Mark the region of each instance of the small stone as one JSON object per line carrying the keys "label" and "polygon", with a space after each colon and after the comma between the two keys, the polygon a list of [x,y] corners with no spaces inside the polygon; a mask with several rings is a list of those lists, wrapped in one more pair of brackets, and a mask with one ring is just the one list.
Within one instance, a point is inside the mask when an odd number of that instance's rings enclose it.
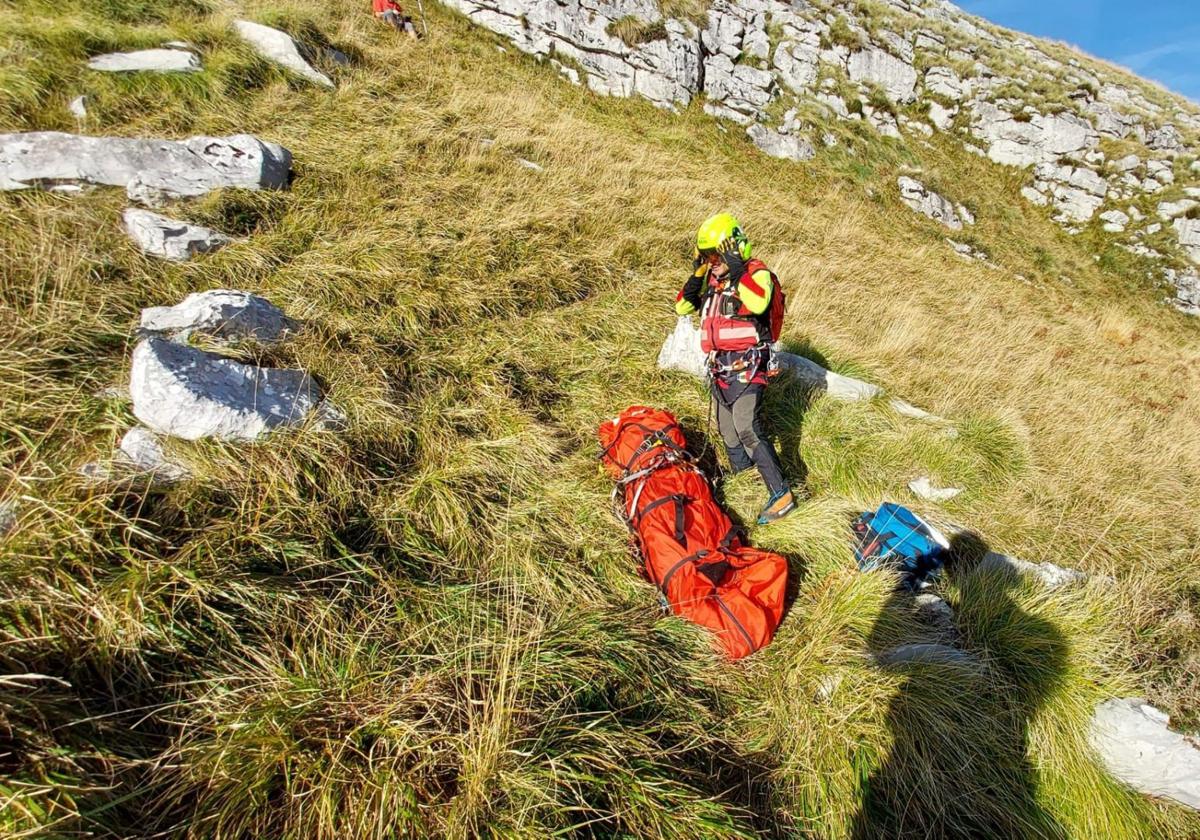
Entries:
{"label": "small stone", "polygon": [[176,306],[147,308],[142,310],[139,333],[144,336],[166,337],[170,340],[186,343],[193,333],[200,333],[219,340],[249,339],[262,343],[274,343],[283,339],[287,333],[295,330],[297,325],[270,301],[245,291],[218,289],[188,295]]}
{"label": "small stone", "polygon": [[185,261],[199,254],[214,252],[233,241],[230,237],[209,228],[172,219],[146,210],[127,208],[123,215],[125,230],[144,253],[172,261]]}
{"label": "small stone", "polygon": [[0,502],[0,539],[5,538],[16,529],[18,522],[17,506],[14,502],[10,501]]}
{"label": "small stone", "polygon": [[936,502],[944,502],[954,498],[962,492],[961,488],[939,488],[934,486],[929,478],[923,476],[909,482],[907,487],[916,495],[925,500]]}
{"label": "small stone", "polygon": [[88,67],[93,70],[107,72],[143,72],[188,73],[199,72],[202,68],[198,57],[192,52],[176,49],[150,49],[124,53],[112,53],[96,56],[89,60]]}
{"label": "small stone", "polygon": [[537,172],[545,172],[544,167],[532,161],[522,158],[517,158],[518,164],[524,168]]}
{"label": "small stone", "polygon": [[187,468],[170,460],[166,454],[158,437],[150,430],[140,425],[129,430],[122,438],[119,450],[130,465],[143,474],[153,482],[167,485],[176,483],[187,478],[190,474]]}
{"label": "small stone", "polygon": [[1194,208],[1200,206],[1200,201],[1189,198],[1186,198],[1171,202],[1160,202],[1157,207],[1157,212],[1160,218],[1168,221],[1184,215]]}
{"label": "small stone", "polygon": [[80,95],[71,100],[68,106],[69,112],[78,120],[83,120],[87,118],[86,101],[86,95]]}

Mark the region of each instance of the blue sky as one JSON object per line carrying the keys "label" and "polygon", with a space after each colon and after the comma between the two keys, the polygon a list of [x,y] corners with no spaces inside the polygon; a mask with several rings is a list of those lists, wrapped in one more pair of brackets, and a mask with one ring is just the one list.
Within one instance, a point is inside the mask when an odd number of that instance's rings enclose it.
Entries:
{"label": "blue sky", "polygon": [[961,9],[1009,28],[1070,43],[1093,55],[1112,61],[1200,103],[1200,0],[954,0]]}

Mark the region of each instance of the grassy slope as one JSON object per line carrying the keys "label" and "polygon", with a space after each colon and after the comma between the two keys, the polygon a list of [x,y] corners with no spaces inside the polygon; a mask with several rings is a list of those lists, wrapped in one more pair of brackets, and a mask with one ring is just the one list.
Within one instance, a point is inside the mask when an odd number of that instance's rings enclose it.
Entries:
{"label": "grassy slope", "polygon": [[[1088,762],[1082,731],[1095,699],[1140,687],[1186,722],[1196,720],[1197,527],[1192,506],[1200,481],[1197,327],[1138,287],[1136,267],[1111,254],[1097,263],[1017,194],[1021,177],[941,144],[900,146],[839,126],[843,144],[804,167],[766,159],[694,108],[674,117],[640,102],[597,99],[436,8],[427,44],[399,41],[351,3],[253,5],[251,14],[358,56],[333,95],[287,79],[248,54],[225,28],[230,13],[148,0],[104,0],[70,23],[38,1],[0,8],[9,61],[0,86],[0,129],[75,128],[64,104],[79,91],[91,96],[88,132],[136,135],[253,132],[293,150],[298,178],[288,194],[207,196],[178,212],[250,238],[195,264],[167,266],[141,258],[119,229],[120,191],[2,196],[0,387],[0,498],[19,500],[20,528],[4,542],[0,631],[3,672],[53,674],[68,682],[0,683],[2,825],[8,831],[186,832],[196,836],[670,836],[855,836],[925,825],[992,836],[1187,837],[1200,830],[1195,818],[1119,791]],[[665,404],[702,433],[705,405],[700,385],[653,370],[695,223],[720,206],[735,211],[790,289],[790,340],[955,422],[957,439],[870,405],[845,405],[779,388],[770,409],[790,471],[806,469],[812,499],[791,519],[751,536],[791,558],[799,592],[775,644],[742,666],[719,663],[694,627],[657,618],[652,590],[637,578],[592,457],[596,424],[632,401]],[[303,429],[252,447],[177,446],[201,478],[164,495],[88,487],[73,474],[79,463],[107,455],[132,420],[127,403],[100,390],[124,382],[137,310],[214,286],[258,290],[309,323],[299,339],[259,356],[313,370],[352,419],[346,435]],[[986,680],[947,667],[886,674],[868,666],[863,653],[928,635],[882,578],[855,574],[845,537],[846,515],[886,496],[914,503],[903,484],[918,473],[968,488],[939,515],[970,525],[996,549],[1114,576],[1120,583],[1050,596],[1029,585],[951,575],[943,588],[958,610],[965,645],[994,664]],[[936,228],[897,204],[894,177],[907,165],[979,214],[972,236],[1004,269],[958,261]],[[105,79],[78,68],[86,55],[173,37],[202,45],[207,71],[189,79]],[[753,477],[726,488],[733,511],[749,520],[762,495]],[[902,801],[910,785],[922,786],[919,809]]]}

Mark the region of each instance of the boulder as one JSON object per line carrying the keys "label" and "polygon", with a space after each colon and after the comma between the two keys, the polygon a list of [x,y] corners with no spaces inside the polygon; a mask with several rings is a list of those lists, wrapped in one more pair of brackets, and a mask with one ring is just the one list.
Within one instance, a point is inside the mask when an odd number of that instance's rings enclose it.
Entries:
{"label": "boulder", "polygon": [[818,77],[819,57],[819,39],[814,34],[812,42],[791,42],[781,45],[776,49],[773,59],[773,63],[784,85],[795,92],[800,93],[811,89]]}
{"label": "boulder", "polygon": [[1083,107],[1092,116],[1094,125],[1099,134],[1118,139],[1123,139],[1130,135],[1140,123],[1140,118],[1123,113],[1109,104],[1101,102],[1089,102]]}
{"label": "boulder", "polygon": [[962,230],[963,223],[953,204],[941,195],[926,188],[923,184],[907,176],[899,176],[898,181],[901,200],[912,209],[930,218],[940,222],[952,230]]}
{"label": "boulder", "polygon": [[305,371],[265,368],[244,364],[187,346],[156,338],[146,338],[133,350],[130,388],[134,415],[152,431],[189,440],[211,437],[234,441],[254,441],[278,427],[301,424],[320,401],[320,390]]}
{"label": "boulder", "polygon": [[758,119],[764,109],[774,96],[775,86],[774,78],[770,72],[743,64],[735,64],[722,54],[709,59],[705,65],[705,89],[710,99],[705,105],[706,111],[717,116],[722,116],[746,124]]}
{"label": "boulder", "polygon": [[893,101],[901,103],[911,103],[916,97],[915,88],[918,76],[917,72],[912,65],[877,47],[868,47],[851,53],[847,66],[851,80],[855,82],[869,82],[879,85]]}
{"label": "boulder", "polygon": [[1170,730],[1168,716],[1139,698],[1113,698],[1102,703],[1094,710],[1089,729],[1089,741],[1107,769],[1116,778],[1143,794],[1171,799],[1194,809],[1200,809],[1200,753],[1195,740]]}
{"label": "boulder", "polygon": [[930,478],[923,476],[908,482],[908,488],[920,498],[929,501],[940,502],[948,501],[963,492],[960,488],[939,488],[933,485]]}
{"label": "boulder", "polygon": [[169,459],[157,435],[146,427],[134,426],[122,438],[119,449],[120,454],[127,462],[128,466],[141,473],[153,483],[167,485],[176,483],[189,477],[190,473],[186,467]]}
{"label": "boulder", "polygon": [[127,207],[123,214],[124,227],[130,236],[144,253],[173,261],[185,261],[196,255],[215,251],[233,241],[230,237],[208,228],[176,220],[145,210]]}
{"label": "boulder", "polygon": [[699,343],[699,331],[694,325],[690,316],[682,316],[677,319],[676,327],[663,343],[657,361],[657,366],[663,370],[679,370],[699,378],[706,377],[705,358]]}
{"label": "boulder", "polygon": [[1103,204],[1108,191],[1108,184],[1099,174],[1085,167],[1074,167],[1049,163],[1040,163],[1034,169],[1035,189],[1044,194],[1049,194],[1057,211],[1056,220],[1062,222],[1081,222],[1089,220]]}
{"label": "boulder", "polygon": [[145,203],[156,203],[162,199],[197,196],[218,188],[283,189],[287,187],[292,155],[282,147],[245,134],[222,137],[197,136],[182,141],[83,136],[58,132],[0,133],[0,190],[36,188],[50,189],[77,188],[83,184],[101,184],[125,187],[130,198]]}
{"label": "boulder", "polygon": [[941,131],[947,131],[952,128],[954,117],[958,114],[958,109],[947,109],[939,103],[935,101],[929,103],[929,116],[930,120],[937,129]]}
{"label": "boulder", "polygon": [[989,572],[999,572],[1018,575],[1028,575],[1036,579],[1047,588],[1053,590],[1061,587],[1086,581],[1088,576],[1083,572],[1058,566],[1049,562],[1033,563],[994,552],[988,552],[976,567],[976,571]]}
{"label": "boulder", "polygon": [[112,53],[96,56],[89,60],[88,67],[93,70],[107,72],[140,72],[187,73],[199,72],[202,68],[199,58],[190,51],[178,49],[148,49],[122,53]]}
{"label": "boulder", "polygon": [[302,55],[294,39],[283,31],[246,20],[234,20],[234,26],[238,34],[256,50],[260,56],[281,66],[293,73],[311,82],[329,88],[334,88],[334,83],[329,77],[313,68]]}
{"label": "boulder", "polygon": [[1118,172],[1129,172],[1137,168],[1142,165],[1142,160],[1135,154],[1130,154],[1119,159],[1113,162],[1114,169]]}
{"label": "boulder", "polygon": [[747,130],[748,135],[755,145],[770,156],[801,162],[812,159],[816,153],[812,143],[800,136],[782,134],[766,127],[759,123],[754,123]]}
{"label": "boulder", "polygon": [[139,333],[143,336],[164,337],[177,342],[187,342],[193,333],[203,334],[213,339],[224,340],[250,339],[265,344],[278,342],[297,327],[296,323],[286,317],[282,311],[268,300],[245,291],[218,289],[188,295],[184,300],[175,306],[142,309]]}

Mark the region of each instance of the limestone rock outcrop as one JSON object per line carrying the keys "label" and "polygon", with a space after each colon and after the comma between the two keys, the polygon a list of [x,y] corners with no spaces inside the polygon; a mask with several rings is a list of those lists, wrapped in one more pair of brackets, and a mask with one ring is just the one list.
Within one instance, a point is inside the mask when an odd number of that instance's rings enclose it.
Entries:
{"label": "limestone rock outcrop", "polygon": [[[929,189],[911,177],[902,176],[897,179],[901,200],[912,209],[940,223],[953,230],[961,230],[963,226],[963,219],[953,203],[939,194]],[[971,224],[975,220],[967,214]]]}
{"label": "limestone rock outcrop", "polygon": [[134,415],[152,431],[188,440],[210,437],[233,441],[254,441],[280,426],[299,425],[317,406],[321,397],[319,388],[308,374],[300,370],[266,368],[240,363],[225,357],[162,339],[146,338],[133,350],[130,389]]}
{"label": "limestone rock outcrop", "polygon": [[1101,703],[1094,712],[1090,725],[1089,740],[1110,773],[1139,792],[1152,796],[1168,798],[1200,810],[1200,751],[1195,740],[1169,730],[1169,717],[1140,698],[1114,698]]}
{"label": "limestone rock outcrop", "polygon": [[130,199],[153,206],[165,199],[197,196],[219,188],[282,189],[287,187],[292,155],[283,147],[246,134],[219,137],[197,136],[182,141],[83,136],[57,132],[0,133],[0,190],[39,188],[60,191],[78,191],[83,185],[98,184],[124,187]]}

